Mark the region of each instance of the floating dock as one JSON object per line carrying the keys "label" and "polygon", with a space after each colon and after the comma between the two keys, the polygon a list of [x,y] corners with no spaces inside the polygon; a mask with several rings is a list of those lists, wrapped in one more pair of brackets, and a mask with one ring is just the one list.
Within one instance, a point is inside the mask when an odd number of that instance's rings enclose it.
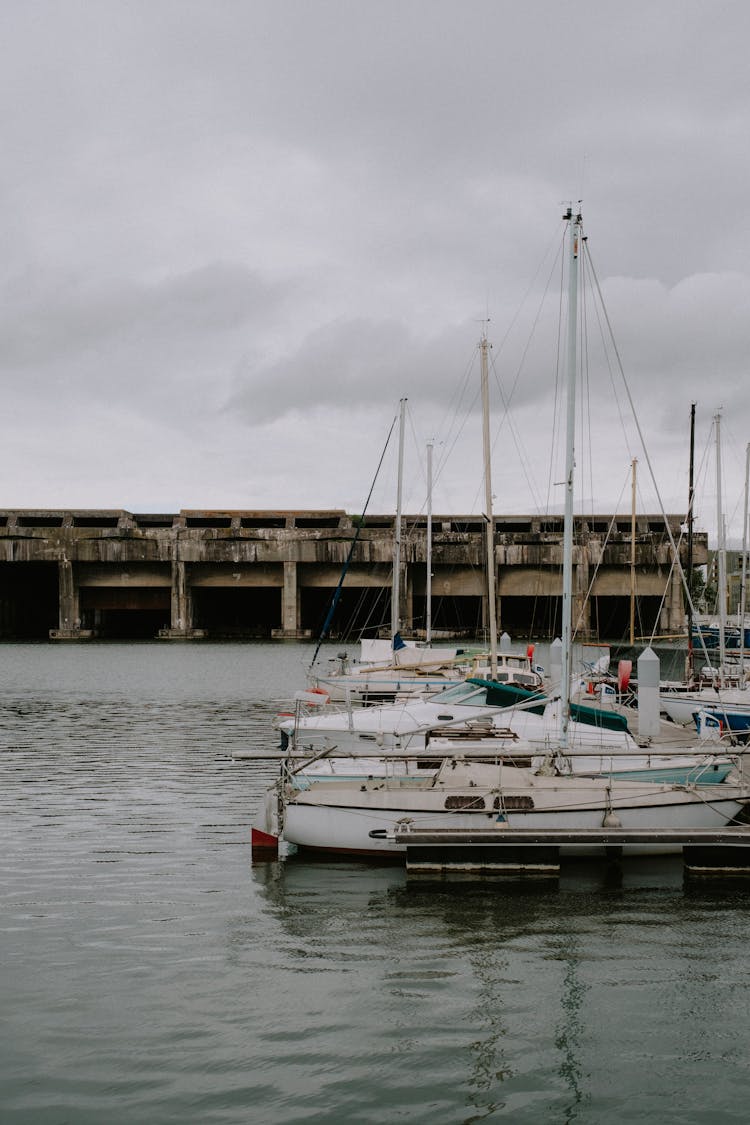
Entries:
{"label": "floating dock", "polygon": [[666,853],[681,852],[686,873],[694,877],[727,878],[750,876],[750,826],[730,826],[720,829],[643,829],[621,828],[568,829],[496,828],[465,830],[441,827],[416,829],[405,827],[394,831],[392,839],[406,849],[407,874],[429,876],[457,875],[553,878],[559,874],[562,856],[574,849],[579,854],[617,862],[627,850],[657,850]]}

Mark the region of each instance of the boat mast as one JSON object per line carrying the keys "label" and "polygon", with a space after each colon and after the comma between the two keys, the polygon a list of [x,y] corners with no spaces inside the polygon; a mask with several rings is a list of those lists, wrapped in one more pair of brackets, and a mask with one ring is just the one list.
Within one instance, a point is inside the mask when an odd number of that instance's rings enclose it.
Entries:
{"label": "boat mast", "polygon": [[692,684],[694,675],[693,620],[693,604],[692,600],[693,582],[693,565],[694,481],[694,459],[695,403],[691,403],[690,439],[689,484],[688,518],[687,517],[688,530],[687,570],[688,580],[687,619],[687,658],[686,679],[688,684]]}
{"label": "boat mast", "polygon": [[482,404],[485,499],[487,568],[487,611],[489,630],[490,664],[491,678],[495,679],[497,672],[497,636],[494,526],[490,461],[491,457],[489,411],[488,345],[486,332],[483,332],[480,344],[481,392]]}
{"label": "boat mast", "polygon": [[568,729],[570,714],[570,687],[572,652],[572,603],[573,505],[573,491],[575,456],[575,412],[576,366],[579,243],[582,220],[580,212],[574,216],[571,207],[563,217],[569,222],[569,276],[567,355],[567,404],[565,500],[563,555],[562,633],[561,700],[560,746],[564,752],[568,746]]}
{"label": "boat mast", "polygon": [[433,442],[427,442],[427,518],[426,541],[426,598],[425,629],[426,643],[431,645],[432,635],[432,615],[431,608],[432,586],[432,468]]}
{"label": "boat mast", "polygon": [[741,581],[739,616],[740,638],[740,685],[745,686],[744,666],[745,632],[746,587],[747,569],[747,546],[750,469],[750,442],[746,448],[746,464],[743,531]]}
{"label": "boat mast", "polygon": [[393,641],[399,631],[400,617],[400,577],[401,555],[401,522],[404,445],[404,423],[407,398],[402,398],[400,402],[397,499],[397,504],[394,539],[391,608],[391,636]]}
{"label": "boat mast", "polygon": [[631,509],[631,549],[630,572],[630,646],[633,647],[635,642],[635,613],[636,577],[635,565],[636,557],[636,475],[637,459],[632,459],[632,486]]}
{"label": "boat mast", "polygon": [[721,415],[719,411],[715,416],[716,438],[717,511],[718,577],[719,634],[719,685],[724,686],[725,662],[726,599],[726,555],[725,534],[722,499],[721,458],[721,446],[720,433]]}

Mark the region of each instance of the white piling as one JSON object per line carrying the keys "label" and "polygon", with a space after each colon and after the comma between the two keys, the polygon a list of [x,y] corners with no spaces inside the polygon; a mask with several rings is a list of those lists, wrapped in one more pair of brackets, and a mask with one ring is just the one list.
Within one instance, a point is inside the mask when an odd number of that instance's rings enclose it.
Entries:
{"label": "white piling", "polygon": [[638,694],[638,729],[640,738],[648,738],[658,735],[660,728],[660,708],[659,697],[660,675],[660,661],[649,645],[640,655],[637,662]]}

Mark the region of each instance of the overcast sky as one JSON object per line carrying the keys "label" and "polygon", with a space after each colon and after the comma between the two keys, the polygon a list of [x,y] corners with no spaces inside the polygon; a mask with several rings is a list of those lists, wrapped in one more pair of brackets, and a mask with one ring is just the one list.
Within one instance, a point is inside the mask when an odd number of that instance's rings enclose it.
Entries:
{"label": "overcast sky", "polygon": [[[722,409],[723,496],[730,533],[741,535],[746,444],[750,437],[750,224],[747,193],[750,182],[750,5],[745,2],[426,0],[5,0],[0,8],[1,236],[0,362],[2,373],[1,507],[123,507],[132,511],[330,507],[361,511],[400,397],[408,396],[405,510],[425,507],[425,442],[435,440],[435,511],[483,510],[477,345],[485,317],[492,349],[493,483],[495,513],[560,508],[559,451],[554,457],[560,254],[564,204],[581,199],[588,247],[662,500],[669,511],[684,511],[687,497],[690,402],[697,402],[696,469],[699,523],[713,533],[717,493],[711,418]],[[586,297],[587,372],[579,393],[579,507],[630,510],[630,460],[637,457],[639,507],[654,511],[658,501],[615,363],[596,344],[602,315]],[[395,510],[395,445],[392,441],[369,511]]]}

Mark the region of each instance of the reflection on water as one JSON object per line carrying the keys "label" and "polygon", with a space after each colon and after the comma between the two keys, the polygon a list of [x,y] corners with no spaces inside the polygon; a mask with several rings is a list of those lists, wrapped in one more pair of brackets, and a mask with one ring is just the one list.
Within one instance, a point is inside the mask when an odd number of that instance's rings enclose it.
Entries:
{"label": "reflection on water", "polygon": [[413,882],[400,867],[305,862],[298,857],[256,866],[250,863],[249,827],[274,767],[231,758],[234,749],[267,744],[272,717],[287,694],[303,683],[305,650],[297,646],[167,646],[156,645],[0,646],[2,786],[0,793],[0,975],[4,1018],[0,1041],[3,1123],[312,1122],[553,1122],[745,1120],[748,1062],[748,886],[685,885],[676,861],[631,861],[622,868],[570,866],[554,884]]}

